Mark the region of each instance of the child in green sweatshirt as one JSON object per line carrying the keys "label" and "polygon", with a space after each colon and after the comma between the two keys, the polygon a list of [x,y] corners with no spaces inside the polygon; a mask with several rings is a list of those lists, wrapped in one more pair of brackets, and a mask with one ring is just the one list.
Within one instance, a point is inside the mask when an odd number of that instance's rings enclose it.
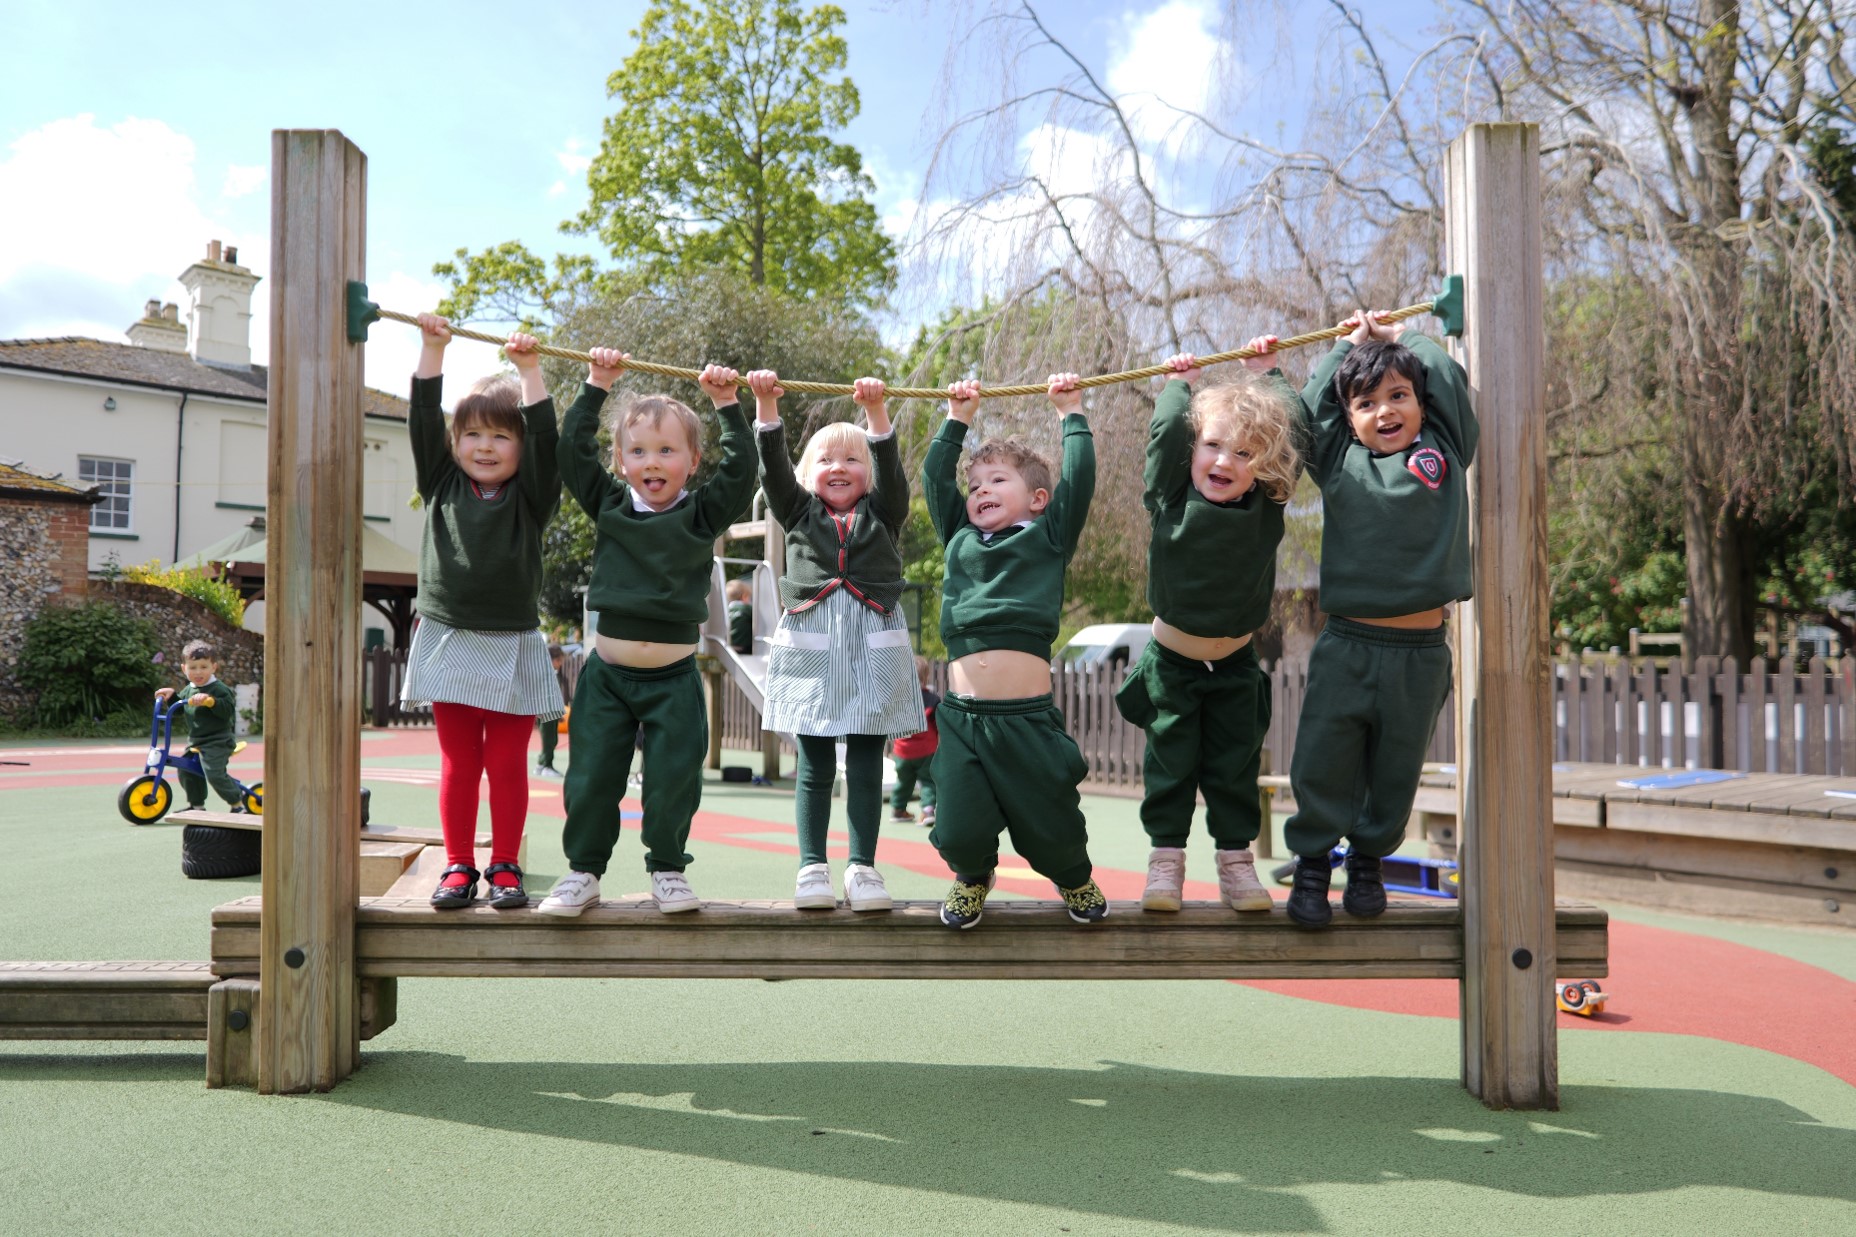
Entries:
{"label": "child in green sweatshirt", "polygon": [[[702,905],[684,875],[691,821],[700,804],[708,731],[703,691],[695,660],[712,581],[714,542],[745,513],[754,493],[755,463],[747,420],[739,403],[737,371],[711,364],[698,379],[721,421],[721,464],[707,483],[689,487],[701,464],[702,423],[693,410],[667,395],[640,396],[624,408],[614,432],[615,478],[597,448],[598,408],[575,405],[563,422],[559,457],[563,483],[598,528],[587,606],[599,614],[592,648],[577,683],[570,732],[574,753],[564,784],[564,849],[570,868],[536,910],[542,914],[575,917],[600,900],[599,886],[620,832],[620,801],[625,794],[636,741],[642,732],[651,771],[642,791],[642,831],[654,902],[664,914],[696,910]],[[592,354],[622,368],[628,355],[596,348]]]}
{"label": "child in green sweatshirt", "polygon": [[1026,444],[1013,438],[984,442],[966,459],[967,491],[963,497],[956,482],[961,451],[980,397],[977,381],[952,383],[948,419],[930,446],[923,468],[924,495],[946,557],[940,629],[949,654],[949,692],[937,710],[939,743],[934,762],[938,811],[931,839],[956,876],[939,916],[950,928],[967,929],[978,923],[995,876],[1000,832],[1009,832],[1018,855],[1055,885],[1072,920],[1094,923],[1108,915],[1108,903],[1093,879],[1078,788],[1087,767],[1051,696],[1049,659],[1059,624],[1065,569],[1077,546],[1094,490],[1095,458],[1076,374],[1050,377],[1048,395],[1062,417],[1063,472],[1054,486],[1049,461]]}
{"label": "child in green sweatshirt", "polygon": [[1349,317],[1352,333],[1317,364],[1302,392],[1310,472],[1322,490],[1324,517],[1320,572],[1321,606],[1331,616],[1313,651],[1290,775],[1297,811],[1285,826],[1285,841],[1298,858],[1287,912],[1297,925],[1316,929],[1331,921],[1329,852],[1344,835],[1349,841],[1343,909],[1355,917],[1377,916],[1386,907],[1380,860],[1401,845],[1432,730],[1453,678],[1444,607],[1472,595],[1466,468],[1474,461],[1479,431],[1464,372],[1435,342],[1413,330],[1401,334],[1378,313]]}
{"label": "child in green sweatshirt", "polygon": [[[177,772],[186,801],[183,811],[204,810],[208,786],[227,802],[232,813],[245,813],[242,788],[226,769],[234,749],[237,705],[235,692],[216,677],[219,664],[215,648],[204,639],[189,642],[182,651],[187,697],[184,712],[188,724],[189,746],[198,753],[205,777],[182,771]],[[165,701],[176,695],[176,689],[163,687],[154,694],[158,700]]]}
{"label": "child in green sweatshirt", "polygon": [[1299,474],[1294,393],[1268,358],[1276,337],[1262,335],[1249,343],[1251,376],[1192,392],[1201,372],[1190,353],[1169,358],[1175,373],[1155,402],[1147,451],[1143,502],[1151,517],[1148,598],[1155,614],[1152,639],[1115,696],[1121,715],[1146,731],[1142,823],[1152,842],[1142,908],[1149,911],[1178,911],[1182,904],[1186,846],[1199,793],[1204,792],[1207,828],[1214,842],[1221,899],[1235,911],[1269,911],[1275,903],[1256,875],[1251,845],[1263,826],[1257,783],[1262,746],[1271,719],[1271,685],[1258,663],[1250,636],[1268,617],[1274,591],[1276,552],[1284,531],[1283,513]]}

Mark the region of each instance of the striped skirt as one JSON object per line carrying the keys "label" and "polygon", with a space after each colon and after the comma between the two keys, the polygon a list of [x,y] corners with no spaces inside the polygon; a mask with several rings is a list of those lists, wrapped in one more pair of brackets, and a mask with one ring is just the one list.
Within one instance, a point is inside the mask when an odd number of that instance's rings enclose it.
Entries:
{"label": "striped skirt", "polygon": [[821,736],[856,734],[895,736],[917,733],[926,725],[908,630],[897,610],[881,616],[840,588],[808,610],[784,614],[770,639],[763,728],[775,732]]}
{"label": "striped skirt", "polygon": [[531,715],[543,720],[561,717],[564,703],[544,638],[538,630],[503,632],[453,628],[422,615],[414,631],[400,698],[402,704],[455,703],[503,713]]}

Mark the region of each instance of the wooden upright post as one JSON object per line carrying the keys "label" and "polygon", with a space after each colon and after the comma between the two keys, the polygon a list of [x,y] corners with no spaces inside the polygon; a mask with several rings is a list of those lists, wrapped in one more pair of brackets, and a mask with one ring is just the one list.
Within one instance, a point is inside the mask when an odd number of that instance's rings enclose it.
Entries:
{"label": "wooden upright post", "polygon": [[354,953],[358,877],[362,474],[362,347],[347,340],[346,281],[365,278],[365,156],[336,130],[277,130],[273,134],[266,653],[265,827],[263,831],[257,1079],[260,1093],[324,1092],[353,1072],[358,1054],[359,1018]]}
{"label": "wooden upright post", "polygon": [[1459,608],[1456,663],[1461,887],[1465,932],[1464,980],[1461,986],[1462,1082],[1491,1108],[1556,1109],[1558,1104],[1555,980],[1554,853],[1551,814],[1552,707],[1547,556],[1544,340],[1538,127],[1530,124],[1477,124],[1464,131],[1447,152],[1447,268],[1465,277],[1466,320],[1459,355],[1467,371],[1482,432],[1469,490],[1475,599]]}

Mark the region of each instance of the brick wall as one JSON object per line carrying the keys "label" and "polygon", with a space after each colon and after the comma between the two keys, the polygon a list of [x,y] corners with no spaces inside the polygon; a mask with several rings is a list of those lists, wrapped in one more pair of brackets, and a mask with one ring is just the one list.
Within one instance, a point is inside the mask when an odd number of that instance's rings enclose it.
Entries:
{"label": "brick wall", "polygon": [[0,495],[0,717],[18,712],[28,701],[14,674],[25,626],[47,603],[84,601],[87,585],[89,504],[48,500],[21,495]]}

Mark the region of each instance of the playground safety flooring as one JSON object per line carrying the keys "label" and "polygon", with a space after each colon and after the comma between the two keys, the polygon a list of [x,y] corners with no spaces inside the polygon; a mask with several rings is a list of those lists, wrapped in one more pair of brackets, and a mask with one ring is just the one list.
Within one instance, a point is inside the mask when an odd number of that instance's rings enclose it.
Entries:
{"label": "playground safety flooring", "polygon": [[[1459,1087],[1455,984],[1441,981],[1128,982],[401,980],[398,1024],[364,1046],[362,1070],[326,1096],[275,1097],[203,1088],[203,1044],[0,1042],[0,1230],[28,1233],[449,1233],[522,1227],[598,1233],[1665,1233],[1856,1233],[1856,934],[1656,914],[1613,905],[1611,1008],[1595,1022],[1559,1014],[1562,1109],[1552,1113],[1490,1113]],[[0,958],[205,958],[210,908],[256,890],[257,881],[191,882],[178,873],[179,823],[132,828],[115,813],[115,789],[140,768],[139,743],[13,745],[0,768],[0,846],[14,876],[0,905]],[[795,859],[790,782],[769,789],[711,780],[693,838],[692,884],[708,898],[788,897]],[[430,731],[365,734],[361,752],[377,821],[435,826],[437,745]],[[1110,897],[1138,897],[1146,849],[1133,800],[1088,798],[1092,851]],[[886,823],[880,863],[898,897],[936,898],[948,879],[919,825]],[[559,782],[532,782],[530,883],[543,890],[561,870]],[[608,897],[644,888],[640,846],[630,821],[605,887]],[[1203,835],[1190,850],[1191,897],[1216,896]],[[1050,895],[1008,856],[997,896]],[[260,777],[256,743],[232,768]]]}

